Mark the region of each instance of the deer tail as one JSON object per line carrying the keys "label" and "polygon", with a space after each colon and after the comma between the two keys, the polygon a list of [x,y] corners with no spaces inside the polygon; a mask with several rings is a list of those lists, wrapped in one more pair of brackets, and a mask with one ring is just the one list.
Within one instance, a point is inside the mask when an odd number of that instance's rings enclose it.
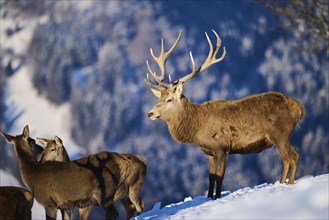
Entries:
{"label": "deer tail", "polygon": [[121,176],[118,184],[116,188],[118,189],[127,178],[128,177],[127,172],[127,168]]}
{"label": "deer tail", "polygon": [[305,108],[303,104],[299,102],[296,101],[299,108],[298,117],[298,121],[299,121],[303,119],[304,119],[305,115]]}
{"label": "deer tail", "polygon": [[303,104],[295,100],[293,100],[294,115],[295,113],[297,128],[298,126],[301,130],[301,127],[299,123],[303,118],[304,120],[305,114],[305,108]]}

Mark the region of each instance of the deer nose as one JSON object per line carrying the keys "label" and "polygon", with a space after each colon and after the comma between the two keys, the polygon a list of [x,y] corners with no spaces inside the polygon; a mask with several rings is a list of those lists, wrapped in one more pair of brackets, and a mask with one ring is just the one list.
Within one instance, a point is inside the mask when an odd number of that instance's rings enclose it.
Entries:
{"label": "deer nose", "polygon": [[148,115],[149,119],[150,118],[155,114],[153,112],[149,112]]}

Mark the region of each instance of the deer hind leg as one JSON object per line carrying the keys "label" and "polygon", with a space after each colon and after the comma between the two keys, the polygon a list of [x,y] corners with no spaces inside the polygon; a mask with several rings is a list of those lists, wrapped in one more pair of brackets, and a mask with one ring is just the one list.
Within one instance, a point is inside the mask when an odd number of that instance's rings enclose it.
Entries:
{"label": "deer hind leg", "polygon": [[290,145],[289,141],[282,141],[282,139],[278,141],[274,141],[274,143],[278,150],[283,163],[283,170],[280,182],[282,184],[286,182],[287,175],[291,166],[292,160],[290,153]]}
{"label": "deer hind leg", "polygon": [[130,200],[135,207],[138,214],[141,214],[143,212],[144,208],[144,203],[140,196],[140,194],[142,183],[137,183],[130,187],[128,195]]}
{"label": "deer hind leg", "polygon": [[291,145],[290,144],[290,149],[289,153],[291,156],[291,162],[290,167],[291,165],[290,171],[290,175],[288,184],[294,184],[295,176],[296,178],[296,173],[297,169],[300,156],[299,152]]}
{"label": "deer hind leg", "polygon": [[96,200],[98,204],[104,210],[105,214],[105,219],[108,220],[116,220],[119,215],[113,203],[113,197],[111,196],[102,196],[102,199]]}
{"label": "deer hind leg", "polygon": [[136,211],[136,207],[135,206],[131,201],[129,198],[126,197],[122,199],[121,202],[124,207],[126,211],[126,218],[127,220],[131,219],[134,215]]}
{"label": "deer hind leg", "polygon": [[87,220],[89,215],[92,208],[92,206],[90,206],[83,208],[79,209],[80,220]]}
{"label": "deer hind leg", "polygon": [[142,185],[144,180],[144,176],[140,175],[136,177],[136,181],[129,187],[128,191],[128,195],[130,202],[134,205],[137,212],[137,214],[141,214],[143,212],[144,208],[144,202],[141,198],[140,196]]}
{"label": "deer hind leg", "polygon": [[111,205],[103,206],[102,207],[105,211],[105,219],[108,220],[116,220],[119,214],[118,213],[114,205],[112,203]]}
{"label": "deer hind leg", "polygon": [[56,220],[57,214],[58,209],[54,207],[45,207],[46,215],[46,220]]}
{"label": "deer hind leg", "polygon": [[62,219],[65,220],[70,220],[71,218],[71,211],[69,210],[60,209],[60,211],[62,215]]}

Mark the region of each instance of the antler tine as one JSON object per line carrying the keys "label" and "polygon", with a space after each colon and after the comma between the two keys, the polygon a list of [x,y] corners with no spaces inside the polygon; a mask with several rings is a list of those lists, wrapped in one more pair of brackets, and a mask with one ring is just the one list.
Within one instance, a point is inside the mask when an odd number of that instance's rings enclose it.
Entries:
{"label": "antler tine", "polygon": [[146,82],[146,83],[155,89],[160,91],[164,89],[165,89],[165,87],[155,84],[151,81],[149,74],[147,72],[147,78],[143,80]]}
{"label": "antler tine", "polygon": [[147,59],[146,64],[148,69],[150,73],[159,84],[161,87],[165,88],[167,87],[168,89],[169,85],[169,84],[162,82],[158,77],[155,72],[155,71],[152,70],[148,61]]}
{"label": "antler tine", "polygon": [[200,68],[197,70],[196,71],[196,67],[193,57],[192,52],[190,52],[190,57],[192,65],[192,72],[189,74],[185,76],[180,79],[179,78],[179,82],[182,82],[183,83],[194,77],[194,75],[198,73]]}
{"label": "antler tine", "polygon": [[[216,49],[214,53],[214,57],[215,59],[217,55],[222,42],[221,39],[216,32],[217,31],[212,30],[215,35],[217,39],[216,44]],[[222,60],[223,60],[226,55],[226,49],[224,45],[223,50],[223,52],[221,57],[217,59],[216,58],[216,63],[221,61]]]}
{"label": "antler tine", "polygon": [[212,30],[215,35],[217,40],[216,43],[216,47],[215,51],[213,51],[213,47],[209,37],[207,33],[205,33],[209,46],[210,47],[208,55],[204,63],[196,70],[195,68],[195,64],[193,58],[192,53],[190,53],[190,57],[192,62],[192,72],[185,76],[178,80],[183,83],[195,76],[197,74],[205,70],[212,65],[223,60],[226,54],[226,50],[224,46],[223,48],[223,52],[221,57],[220,58],[216,58],[218,52],[221,45],[221,40],[217,33],[213,30]]}
{"label": "antler tine", "polygon": [[182,34],[182,30],[180,30],[180,32],[175,42],[171,48],[166,54],[166,58],[170,57],[169,56],[176,47],[180,39]]}
{"label": "antler tine", "polygon": [[[153,70],[152,72],[155,74],[152,74],[156,80],[157,81],[162,83],[165,77],[165,66],[167,58],[169,57],[172,52],[176,47],[180,39],[182,34],[182,30],[180,30],[180,32],[175,42],[171,48],[166,52],[165,53],[164,46],[164,41],[165,40],[161,39],[161,49],[160,54],[158,57],[154,55],[152,48],[150,49],[150,53],[152,57],[158,65],[160,69],[161,73],[160,77],[159,75],[158,77]],[[149,72],[151,68],[150,69],[148,65],[149,70]]]}

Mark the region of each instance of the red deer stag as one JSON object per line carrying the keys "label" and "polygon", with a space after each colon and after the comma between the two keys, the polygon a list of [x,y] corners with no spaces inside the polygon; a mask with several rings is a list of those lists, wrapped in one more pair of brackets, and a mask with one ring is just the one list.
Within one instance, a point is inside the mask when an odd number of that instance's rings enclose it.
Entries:
{"label": "red deer stag", "polygon": [[[25,126],[22,134],[15,136],[0,132],[8,141],[14,145],[15,151],[18,159],[21,176],[23,181],[29,188],[38,202],[45,208],[46,214],[46,219],[55,220],[58,209],[70,210],[76,208],[84,208],[92,205],[97,204],[104,209],[106,219],[115,219],[117,216],[117,212],[113,210],[113,203],[122,199],[127,195],[139,214],[143,209],[143,202],[140,197],[140,192],[144,178],[146,173],[142,173],[141,178],[137,179],[133,173],[129,172],[132,161],[116,153],[102,152],[95,154],[76,160],[66,162],[50,161],[39,163],[33,154],[34,148],[39,147],[31,137],[28,126]],[[132,188],[132,182],[135,182]],[[146,164],[144,170],[146,171]]]}
{"label": "red deer stag", "polygon": [[213,198],[214,188],[216,182],[216,193],[215,198],[220,198],[223,179],[229,154],[237,154],[258,153],[274,144],[278,150],[283,162],[283,172],[280,182],[284,183],[288,173],[290,169],[289,185],[294,183],[297,168],[300,155],[296,149],[291,145],[290,140],[294,128],[299,120],[303,119],[305,110],[303,105],[297,101],[277,92],[271,92],[248,96],[238,100],[226,100],[210,101],[200,104],[192,104],[183,94],[183,84],[212,65],[219,62],[225,58],[226,51],[224,46],[222,56],[216,59],[221,44],[221,40],[217,33],[213,31],[217,39],[215,51],[206,32],[206,37],[210,47],[209,53],[204,63],[197,69],[191,52],[190,57],[192,64],[192,72],[174,82],[164,83],[165,73],[165,64],[167,59],[179,42],[182,32],[181,31],[176,41],[169,51],[165,53],[163,39],[160,54],[157,58],[151,48],[150,51],[152,57],[158,65],[161,72],[158,76],[152,69],[146,60],[146,64],[149,72],[156,82],[152,81],[148,73],[145,82],[152,87],[151,90],[158,99],[156,105],[148,112],[148,117],[153,120],[160,119],[167,122],[170,133],[177,142],[182,143],[193,143],[197,145],[208,155],[210,167],[209,172],[209,182],[208,197]]}
{"label": "red deer stag", "polygon": [[[36,140],[45,145],[44,149],[41,155],[40,163],[43,163],[47,161],[58,161],[63,162],[70,161],[69,156],[63,144],[61,139],[56,135],[55,138],[50,140],[45,138],[36,138]],[[146,171],[146,161],[142,158],[134,155],[128,154],[119,154],[124,158],[129,161],[131,161],[129,169],[127,172],[131,173],[132,176],[135,176],[135,180],[143,179],[145,175]],[[126,197],[121,200],[121,201],[126,211],[127,215],[126,216],[128,220],[133,217],[136,211],[136,207],[132,203],[127,195]],[[79,209],[80,219],[83,220],[87,220],[92,207],[91,205],[87,207]],[[61,210],[62,216],[69,216],[71,211],[65,210]],[[129,183],[131,184],[130,188],[134,188],[133,184],[140,184],[140,181],[137,181]],[[113,212],[116,213],[115,207],[113,207]],[[144,207],[144,204],[141,206]]]}
{"label": "red deer stag", "polygon": [[7,186],[4,186],[0,187],[0,219],[27,220],[31,220],[31,209],[33,205],[33,197],[31,193],[27,190],[19,187]]}

